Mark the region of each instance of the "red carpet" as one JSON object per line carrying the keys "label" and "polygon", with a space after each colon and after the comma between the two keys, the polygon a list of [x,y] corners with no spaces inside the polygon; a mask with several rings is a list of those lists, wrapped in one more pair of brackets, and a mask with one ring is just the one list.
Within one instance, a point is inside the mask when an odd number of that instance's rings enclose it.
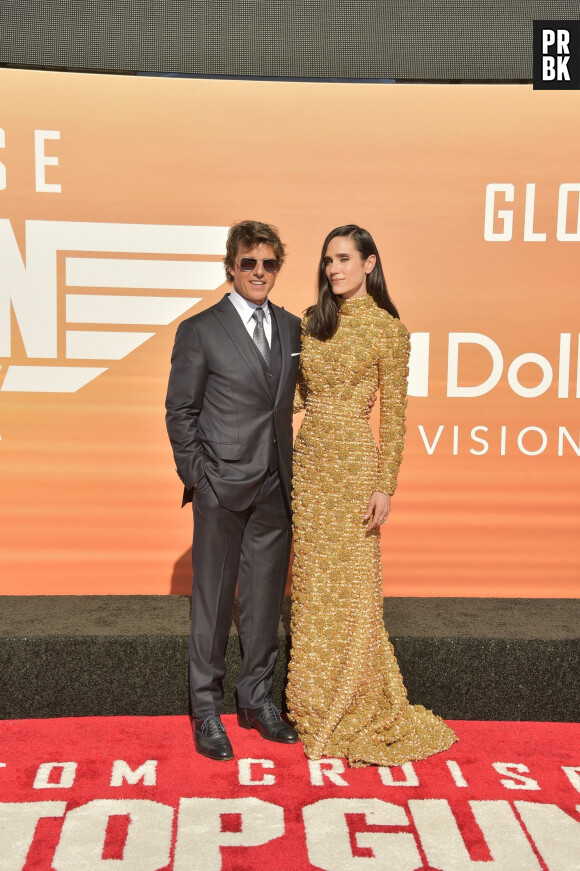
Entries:
{"label": "red carpet", "polygon": [[237,759],[216,764],[194,753],[188,720],[184,717],[59,719],[0,722],[0,871],[213,871],[326,869],[332,871],[384,869],[388,871],[470,871],[572,871],[580,869],[580,727],[575,724],[451,722],[460,741],[445,753],[399,769],[348,769],[339,759],[308,764],[300,745],[287,747],[262,740],[256,733],[239,730],[233,716],[224,717]]}

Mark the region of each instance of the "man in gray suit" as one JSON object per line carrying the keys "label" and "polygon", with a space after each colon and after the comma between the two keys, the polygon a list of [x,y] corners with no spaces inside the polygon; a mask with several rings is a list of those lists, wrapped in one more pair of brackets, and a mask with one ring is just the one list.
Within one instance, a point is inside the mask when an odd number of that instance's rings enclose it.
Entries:
{"label": "man in gray suit", "polygon": [[272,677],[278,648],[278,625],[291,544],[291,509],[292,411],[300,349],[300,319],[267,301],[285,257],[284,247],[274,227],[256,221],[244,221],[230,228],[224,262],[231,289],[216,305],[182,322],[177,329],[166,401],[167,425],[178,473],[185,487],[184,502],[193,501],[194,525],[192,614],[190,644],[190,695],[196,750],[213,759],[233,759],[233,750],[220,718],[226,650],[236,581],[239,593],[242,660],[236,687],[239,725],[257,729],[265,739],[294,744],[298,739],[296,731],[282,719],[271,698]]}

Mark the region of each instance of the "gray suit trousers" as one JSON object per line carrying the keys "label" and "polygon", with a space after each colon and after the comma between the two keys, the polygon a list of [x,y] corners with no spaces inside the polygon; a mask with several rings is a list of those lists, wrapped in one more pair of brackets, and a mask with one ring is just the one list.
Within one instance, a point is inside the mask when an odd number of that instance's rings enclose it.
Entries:
{"label": "gray suit trousers", "polygon": [[192,716],[203,717],[221,714],[223,695],[222,683],[226,672],[225,656],[236,584],[237,581],[240,607],[240,637],[242,661],[236,687],[238,707],[260,708],[269,697],[278,648],[278,625],[288,566],[291,541],[291,522],[277,471],[267,476],[252,504],[243,511],[234,511],[221,507],[207,479],[203,476],[196,487],[193,502],[194,522],[192,611],[190,645],[190,695]]}

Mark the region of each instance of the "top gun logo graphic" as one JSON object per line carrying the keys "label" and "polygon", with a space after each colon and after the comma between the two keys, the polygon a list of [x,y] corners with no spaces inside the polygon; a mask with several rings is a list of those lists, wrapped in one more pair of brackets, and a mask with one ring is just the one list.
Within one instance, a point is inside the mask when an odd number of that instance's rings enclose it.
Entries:
{"label": "top gun logo graphic", "polygon": [[[25,253],[20,251],[9,220],[1,219],[0,224],[0,391],[74,393],[108,370],[103,361],[122,359],[156,333],[135,328],[167,325],[201,301],[200,292],[217,289],[225,280],[222,260],[228,227],[221,227],[44,221],[27,221],[25,227]],[[14,321],[18,327],[26,358],[14,365],[11,329]],[[64,258],[64,287],[60,287],[56,277],[59,252]],[[168,295],[170,291],[193,294],[189,295]]]}

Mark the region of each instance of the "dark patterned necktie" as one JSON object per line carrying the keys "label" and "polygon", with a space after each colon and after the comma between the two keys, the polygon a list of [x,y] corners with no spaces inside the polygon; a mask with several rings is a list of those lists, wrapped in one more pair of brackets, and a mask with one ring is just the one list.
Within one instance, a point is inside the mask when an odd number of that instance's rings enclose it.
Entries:
{"label": "dark patterned necktie", "polygon": [[253,320],[257,322],[253,333],[253,340],[257,348],[267,365],[269,365],[270,357],[270,347],[266,337],[263,323],[265,314],[263,308],[257,308],[252,315]]}

